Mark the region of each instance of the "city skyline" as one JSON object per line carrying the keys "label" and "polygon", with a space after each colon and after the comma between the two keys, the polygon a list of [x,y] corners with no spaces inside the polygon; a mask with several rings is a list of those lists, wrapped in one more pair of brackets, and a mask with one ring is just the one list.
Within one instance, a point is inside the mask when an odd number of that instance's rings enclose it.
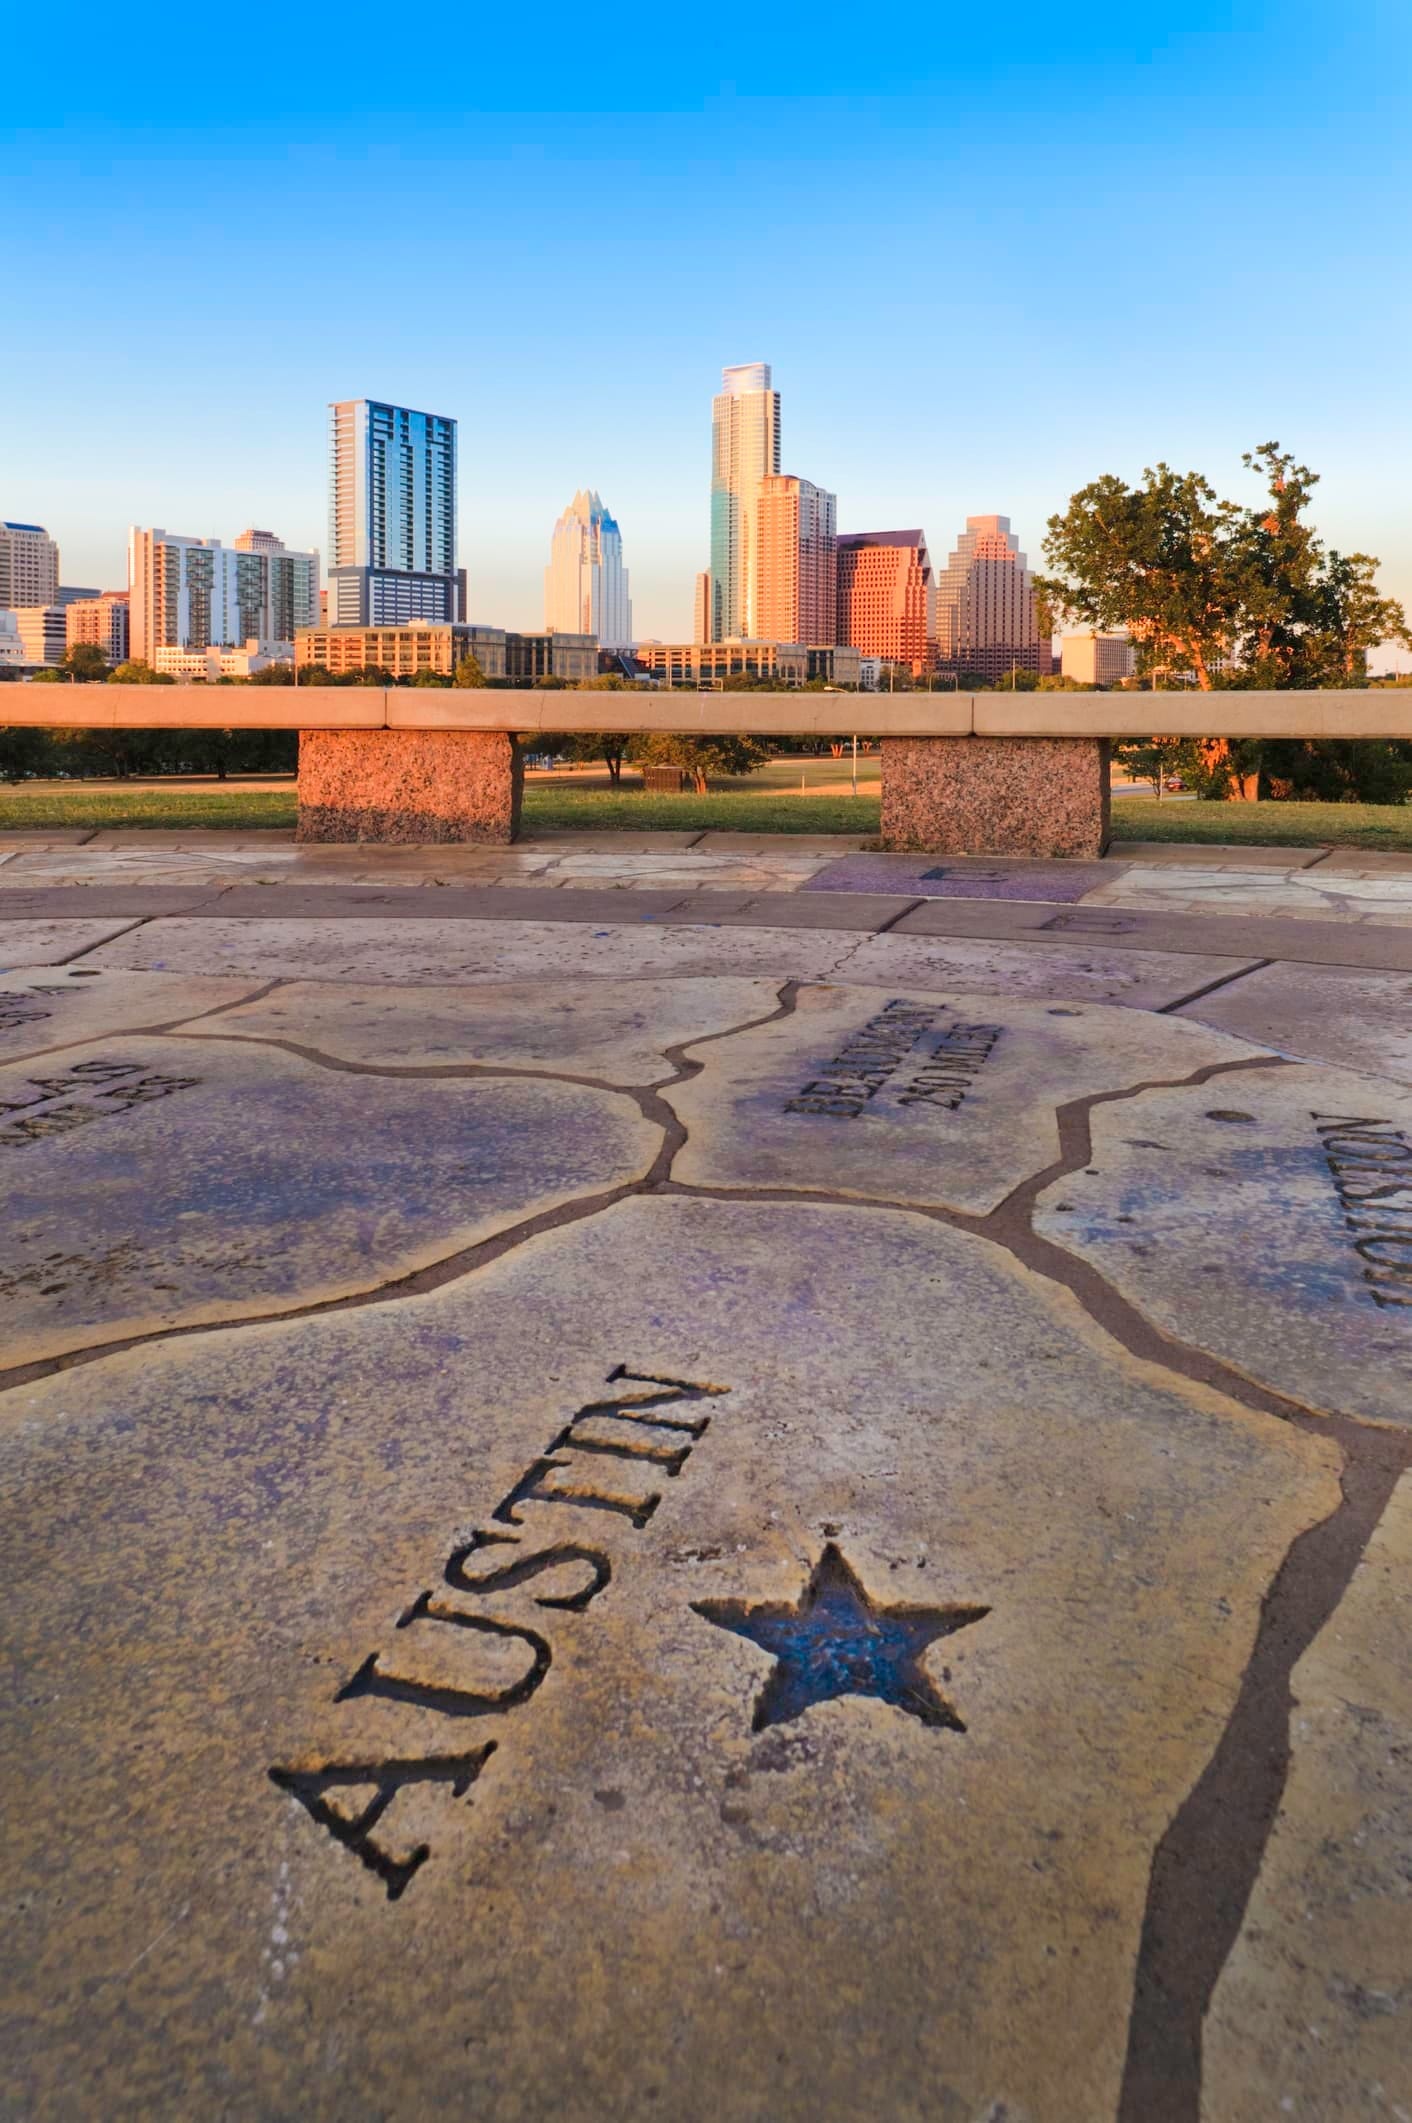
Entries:
{"label": "city skyline", "polygon": [[[637,631],[670,639],[690,634],[692,581],[706,561],[704,404],[724,363],[763,353],[789,399],[785,463],[838,494],[840,526],[921,525],[935,549],[969,513],[1005,512],[1036,563],[1047,517],[1104,471],[1132,480],[1159,458],[1254,499],[1239,456],[1272,435],[1323,474],[1313,515],[1329,544],[1380,555],[1384,589],[1412,605],[1412,521],[1404,491],[1412,447],[1404,213],[1412,156],[1398,104],[1412,54],[1412,16],[1389,0],[1353,0],[1335,16],[1310,0],[1183,0],[1182,10],[1104,0],[1075,20],[1028,6],[950,26],[944,38],[866,37],[826,0],[823,12],[782,6],[741,38],[697,39],[630,6],[607,40],[581,23],[490,22],[468,75],[446,70],[434,100],[413,82],[272,64],[255,96],[223,53],[214,19],[157,12],[138,41],[105,39],[102,70],[65,69],[51,97],[19,100],[0,125],[0,186],[24,207],[7,228],[8,315],[0,361],[0,514],[49,526],[75,582],[116,586],[128,524],[276,525],[293,546],[325,550],[323,404],[367,390],[460,419],[460,541],[476,609],[528,627],[539,620],[545,533],[577,484],[607,492],[632,544]],[[16,80],[48,79],[51,62],[32,11],[9,34]],[[379,279],[382,260],[435,257],[435,276]],[[827,190],[798,181],[803,141],[827,155]],[[455,203],[420,250],[429,199]],[[596,201],[592,242],[568,200]],[[355,5],[348,33],[375,27]]]}

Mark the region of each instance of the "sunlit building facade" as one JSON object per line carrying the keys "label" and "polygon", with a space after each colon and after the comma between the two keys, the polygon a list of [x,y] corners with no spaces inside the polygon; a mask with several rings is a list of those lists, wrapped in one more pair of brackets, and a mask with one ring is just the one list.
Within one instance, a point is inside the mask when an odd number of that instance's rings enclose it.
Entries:
{"label": "sunlit building facade", "polygon": [[924,534],[920,529],[841,534],[837,541],[837,640],[856,648],[862,657],[921,673],[928,667],[934,610],[933,572]]}
{"label": "sunlit building facade", "polygon": [[621,530],[596,493],[581,489],[555,525],[544,585],[545,627],[562,633],[593,636],[603,647],[616,648],[631,644],[632,624],[628,574],[623,565]]}
{"label": "sunlit building facade", "polygon": [[281,643],[287,652],[298,629],[318,620],[319,553],[291,551],[269,533],[243,533],[242,539],[267,541],[255,546],[134,527],[129,532],[129,652],[134,659],[154,662],[157,648],[203,651],[212,647],[242,648],[253,640],[263,649]]}
{"label": "sunlit building facade", "polygon": [[102,593],[98,597],[75,600],[65,606],[66,642],[69,649],[81,645],[97,647],[112,668],[127,660],[129,652],[129,593],[115,591]]}
{"label": "sunlit building facade", "polygon": [[780,473],[780,399],[772,386],[770,364],[754,363],[723,369],[721,392],[713,400],[710,597],[710,640],[722,641],[759,635],[762,631],[756,609],[758,577],[758,511],[761,482]]}
{"label": "sunlit building facade", "polygon": [[760,638],[811,645],[833,645],[837,640],[837,555],[836,496],[807,480],[791,475],[771,475],[760,481],[757,503],[755,612]]}
{"label": "sunlit building facade", "polygon": [[457,569],[457,431],[454,419],[365,399],[333,403],[330,408],[329,620],[339,626],[462,621],[465,617],[465,575]]}
{"label": "sunlit building facade", "polygon": [[59,603],[59,548],[42,526],[0,519],[0,609],[47,606]]}
{"label": "sunlit building facade", "polygon": [[1106,634],[1090,632],[1064,635],[1061,642],[1061,669],[1064,676],[1086,686],[1105,687],[1121,683],[1134,675],[1136,654],[1133,642],[1126,634]]}
{"label": "sunlit building facade", "polygon": [[1004,515],[970,516],[944,571],[938,576],[936,604],[936,655],[942,669],[997,680],[1019,667],[1048,675],[1053,667],[1050,639],[1041,639],[1032,574]]}
{"label": "sunlit building facade", "polygon": [[717,685],[728,691],[733,678],[746,676],[802,686],[810,675],[808,649],[803,645],[752,638],[706,643],[638,643],[634,656],[639,668],[664,685],[693,687]]}

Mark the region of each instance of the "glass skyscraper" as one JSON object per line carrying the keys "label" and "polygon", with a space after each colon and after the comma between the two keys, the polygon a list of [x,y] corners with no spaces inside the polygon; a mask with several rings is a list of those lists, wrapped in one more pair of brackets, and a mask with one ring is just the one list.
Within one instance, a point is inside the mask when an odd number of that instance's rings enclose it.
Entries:
{"label": "glass skyscraper", "polygon": [[330,409],[329,620],[332,625],[404,624],[420,619],[446,623],[465,619],[465,577],[456,567],[456,423],[453,419],[369,400],[335,402]]}
{"label": "glass skyscraper", "polygon": [[623,647],[633,639],[628,570],[623,567],[622,540],[618,523],[604,507],[596,491],[580,490],[557,521],[552,539],[550,562],[545,571],[545,625],[559,632],[593,635],[602,647]]}
{"label": "glass skyscraper", "polygon": [[770,364],[754,363],[723,369],[721,392],[714,398],[711,506],[710,623],[712,641],[759,636],[758,589],[759,494],[761,481],[780,472],[780,399],[771,385]]}

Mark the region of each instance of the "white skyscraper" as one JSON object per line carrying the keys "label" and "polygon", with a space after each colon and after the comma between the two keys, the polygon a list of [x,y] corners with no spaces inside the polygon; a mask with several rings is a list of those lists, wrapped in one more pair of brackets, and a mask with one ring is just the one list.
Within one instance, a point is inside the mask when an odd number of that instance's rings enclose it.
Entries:
{"label": "white skyscraper", "polygon": [[296,631],[318,623],[319,553],[291,551],[269,533],[248,530],[235,545],[135,526],[129,533],[129,653],[134,659],[151,661],[159,647],[202,650],[212,647],[240,648],[250,641],[292,643]]}
{"label": "white skyscraper", "polygon": [[605,509],[597,493],[581,489],[555,525],[549,565],[545,569],[545,624],[556,632],[594,635],[602,647],[624,647],[633,641],[629,577],[622,563],[622,541],[618,524]]}

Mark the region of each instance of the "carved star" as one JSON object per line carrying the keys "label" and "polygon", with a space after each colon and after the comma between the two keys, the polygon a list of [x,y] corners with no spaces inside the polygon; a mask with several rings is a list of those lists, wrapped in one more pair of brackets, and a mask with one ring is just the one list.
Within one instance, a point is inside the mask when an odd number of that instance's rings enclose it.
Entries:
{"label": "carved star", "polygon": [[979,1621],[991,1611],[987,1606],[887,1607],[873,1600],[836,1545],[827,1543],[796,1606],[719,1600],[692,1603],[705,1620],[754,1641],[777,1661],[756,1703],[753,1730],[797,1718],[814,1704],[849,1695],[872,1695],[899,1708],[928,1725],[963,1732],[966,1726],[920,1664],[921,1654],[933,1643]]}

